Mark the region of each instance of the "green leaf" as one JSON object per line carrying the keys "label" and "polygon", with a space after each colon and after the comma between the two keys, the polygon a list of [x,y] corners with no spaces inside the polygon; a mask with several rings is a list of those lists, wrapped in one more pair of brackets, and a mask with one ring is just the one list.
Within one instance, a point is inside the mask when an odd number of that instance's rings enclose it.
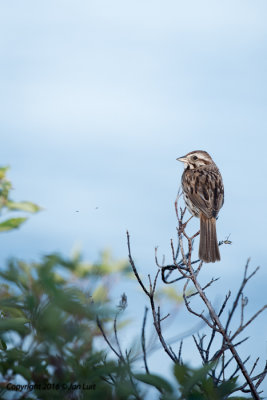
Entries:
{"label": "green leaf", "polygon": [[232,393],[233,391],[237,386],[236,382],[237,380],[237,378],[232,378],[232,379],[221,383],[218,387],[218,391],[222,398],[228,394]]}
{"label": "green leaf", "polygon": [[3,339],[0,339],[0,350],[7,350],[7,346],[5,342],[4,343]]}
{"label": "green leaf", "polygon": [[214,363],[204,365],[202,368],[196,370],[192,370],[192,376],[190,376],[185,383],[182,391],[184,395],[185,395],[189,394],[195,385],[200,382],[206,377],[209,370],[211,370],[214,365]]}
{"label": "green leaf", "polygon": [[21,224],[27,220],[27,218],[12,218],[0,223],[0,232],[7,231],[18,228]]}
{"label": "green leaf", "polygon": [[9,168],[10,167],[0,167],[0,179],[3,179],[5,176],[6,172]]}
{"label": "green leaf", "polygon": [[100,287],[96,288],[92,295],[93,300],[97,302],[107,301],[108,297],[108,293],[107,288],[103,286],[98,286]]}
{"label": "green leaf", "polygon": [[41,210],[41,209],[37,204],[30,202],[26,201],[18,202],[8,201],[6,205],[10,210],[19,210],[32,213],[35,213]]}
{"label": "green leaf", "polygon": [[[16,317],[14,318],[20,317],[24,318],[24,315],[20,308],[19,307],[16,303],[13,303],[13,307],[12,305],[9,307],[4,304],[8,302],[6,302],[1,299],[0,300],[0,306],[3,312],[10,317]],[[15,302],[13,301],[15,300],[11,299],[10,303]]]}
{"label": "green leaf", "polygon": [[19,318],[4,318],[0,320],[0,332],[5,332],[8,330],[12,330],[24,333],[28,331],[28,328],[24,325],[29,322],[28,321],[27,319],[21,317]]}
{"label": "green leaf", "polygon": [[19,365],[18,366],[14,366],[13,369],[15,373],[19,374],[25,378],[26,380],[30,381],[32,376],[32,375],[29,369],[24,367],[25,366]]}
{"label": "green leaf", "polygon": [[201,393],[205,394],[206,397],[204,397],[208,399],[217,400],[223,398],[222,396],[220,397],[219,397],[217,388],[214,385],[214,383],[211,377],[203,379],[200,386]]}
{"label": "green leaf", "polygon": [[134,374],[134,377],[138,380],[142,382],[150,385],[155,387],[161,391],[163,390],[167,392],[172,393],[173,391],[173,389],[171,385],[168,381],[157,375],[153,374]]}
{"label": "green leaf", "polygon": [[180,385],[184,385],[187,380],[188,380],[189,376],[189,371],[190,371],[188,367],[187,366],[183,364],[183,365],[176,364],[174,367],[174,374],[177,380]]}

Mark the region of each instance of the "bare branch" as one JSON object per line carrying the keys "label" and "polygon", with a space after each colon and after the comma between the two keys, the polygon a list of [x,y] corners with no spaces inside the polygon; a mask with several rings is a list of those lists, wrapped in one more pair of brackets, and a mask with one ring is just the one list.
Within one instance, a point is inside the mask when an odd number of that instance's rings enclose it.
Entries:
{"label": "bare branch", "polygon": [[118,338],[117,327],[117,322],[118,312],[115,316],[113,326],[115,336],[115,340],[117,345],[121,360],[122,359],[123,359],[122,351],[120,345]]}
{"label": "bare branch", "polygon": [[267,373],[267,360],[265,366],[265,367],[263,372],[257,376],[258,382],[256,384],[256,388],[258,388],[260,384],[261,384],[265,377]]}
{"label": "bare branch", "polygon": [[[203,290],[204,290],[210,286],[212,285],[212,283],[216,282],[216,281],[220,279],[218,278],[214,279],[213,277],[211,280],[211,281],[206,284],[202,289]],[[187,298],[193,297],[194,296],[200,293],[197,292],[197,291],[187,296]]]}
{"label": "bare branch", "polygon": [[181,340],[179,348],[178,357],[178,363],[181,364],[182,364],[182,357],[181,356],[182,352],[183,340]]}
{"label": "bare branch", "polygon": [[223,312],[228,301],[231,295],[231,291],[229,291],[225,298],[224,303],[223,303],[221,308],[218,314],[219,318]]}
{"label": "bare branch", "polygon": [[142,332],[141,341],[142,345],[143,357],[145,368],[147,374],[150,374],[147,363],[146,347],[145,338],[145,329],[147,317],[148,307],[145,307],[144,318],[143,316]]}
{"label": "bare branch", "polygon": [[[258,388],[260,384],[261,384],[267,373],[267,362],[264,369],[260,374],[259,374],[253,377],[251,377],[251,381],[253,381],[258,380],[258,381],[255,386],[257,388]],[[244,384],[238,387],[234,390],[233,389],[232,393],[239,390],[244,392],[248,392],[248,393],[250,392],[245,390],[245,389],[248,385],[248,383],[246,381]]]}
{"label": "bare branch", "polygon": [[[223,337],[223,344],[221,350],[217,352],[216,356],[223,354],[226,349],[229,349],[233,356],[237,364],[238,368],[242,373],[250,389],[252,395],[254,399],[259,399],[259,396],[255,387],[245,367],[245,363],[243,363],[236,350],[236,345],[233,344],[232,340],[236,335],[231,338],[229,333],[227,333],[233,315],[235,311],[240,298],[245,299],[242,297],[243,289],[248,280],[256,273],[257,269],[249,276],[247,276],[248,262],[246,266],[243,280],[240,288],[228,317],[225,329],[224,328],[212,305],[208,299],[204,291],[205,287],[201,287],[197,279],[197,275],[200,273],[201,265],[194,271],[191,264],[192,242],[192,238],[195,236],[189,237],[185,231],[185,225],[181,222],[184,214],[180,207],[180,216],[178,210],[178,205],[176,202],[176,209],[178,221],[178,238],[184,264],[189,268],[186,274],[177,266],[180,273],[188,278],[184,288],[183,295],[186,306],[189,312],[204,320],[207,325],[212,329],[212,336],[208,346],[208,352],[210,349],[211,344],[214,339],[216,331]],[[197,292],[207,308],[211,319],[211,323],[207,318],[203,316],[203,312],[200,314],[191,308],[185,294],[185,288],[188,284],[189,279],[194,285]],[[187,240],[188,248],[188,255],[186,258],[183,249],[183,236]],[[244,326],[245,327],[263,311],[264,307],[250,319]],[[243,302],[241,313],[241,325],[243,328],[243,313],[245,305],[246,305],[244,301]],[[230,293],[225,299],[220,311],[221,315],[230,295]],[[198,342],[197,347],[201,353],[201,357],[205,359],[203,349]],[[171,242],[172,253],[175,265],[173,242]],[[224,373],[224,367],[223,368],[223,375]]]}
{"label": "bare branch", "polygon": [[259,360],[259,357],[258,357],[255,362],[251,370],[250,375],[251,376]]}
{"label": "bare branch", "polygon": [[[192,336],[203,363],[208,363],[211,361],[216,361],[216,365],[212,369],[210,373],[215,384],[216,385],[225,380],[230,379],[241,373],[245,381],[244,384],[233,390],[235,392],[238,390],[250,392],[254,400],[260,399],[257,389],[267,373],[266,367],[262,373],[252,377],[252,374],[256,368],[258,359],[255,362],[250,372],[247,371],[246,366],[249,357],[244,361],[242,361],[237,351],[237,347],[246,341],[248,337],[245,338],[236,343],[233,342],[235,338],[267,308],[266,304],[251,317],[248,321],[244,323],[244,312],[248,301],[243,292],[246,284],[258,271],[258,267],[248,276],[249,259],[246,264],[244,274],[241,284],[229,312],[225,324],[222,323],[221,317],[231,296],[231,291],[226,295],[220,309],[216,311],[206,294],[205,290],[219,279],[212,278],[208,283],[200,285],[198,278],[204,263],[198,259],[192,261],[192,255],[194,239],[199,235],[199,231],[191,236],[186,233],[186,228],[192,216],[186,222],[182,222],[186,212],[186,207],[179,207],[178,202],[181,194],[179,191],[175,203],[175,208],[178,224],[177,230],[178,242],[176,250],[171,239],[171,249],[173,261],[172,265],[164,266],[164,259],[162,265],[158,262],[157,251],[157,247],[155,250],[155,262],[159,269],[153,280],[148,274],[149,286],[149,291],[144,285],[138,273],[131,255],[129,234],[127,231],[127,240],[130,264],[137,279],[144,292],[149,298],[155,330],[162,346],[164,350],[174,363],[182,363],[182,343],[181,341],[177,357],[169,345],[167,345],[162,333],[161,323],[169,316],[168,312],[166,316],[162,317],[159,304],[156,307],[154,298],[156,289],[157,282],[160,271],[163,283],[168,284],[177,282],[183,279],[186,280],[183,287],[183,297],[186,308],[189,312],[202,320],[205,325],[211,329],[209,340],[204,340],[205,335]],[[240,326],[231,334],[230,325],[238,307],[239,301],[241,302],[240,313]],[[198,295],[206,309],[200,312],[192,308],[189,298]],[[146,370],[148,373],[145,344],[145,328],[147,309],[146,307],[143,323],[142,336],[143,356]],[[215,342],[215,338],[221,338],[221,343],[213,355],[210,356],[212,348]],[[236,366],[228,379],[225,373],[229,374],[229,366],[234,361],[236,362]],[[188,295],[186,291],[190,281],[194,287],[194,292]],[[228,237],[226,240],[219,242],[219,245],[226,244],[231,244]],[[171,275],[176,270],[176,279],[169,279]]]}
{"label": "bare branch", "polygon": [[97,318],[97,324],[101,332],[104,339],[110,348],[119,359],[121,359],[121,354],[117,352],[117,351],[112,345],[108,339],[103,328],[101,323],[98,317]]}
{"label": "bare branch", "polygon": [[131,255],[130,242],[130,236],[128,230],[127,232],[127,237],[128,253],[129,261],[133,270],[134,273],[140,285],[147,296],[149,296],[149,292],[148,292],[140,278]]}
{"label": "bare branch", "polygon": [[240,325],[240,326],[235,333],[231,338],[232,341],[240,332],[242,332],[255,318],[267,308],[267,305],[265,305],[252,316],[244,325]]}
{"label": "bare branch", "polygon": [[206,360],[204,353],[204,349],[201,347],[200,343],[198,343],[194,335],[192,336],[196,346],[198,350],[203,362],[204,362],[205,364]]}
{"label": "bare branch", "polygon": [[259,269],[259,267],[257,267],[247,278],[247,272],[250,260],[251,259],[248,259],[246,264],[245,267],[243,280],[242,280],[240,288],[237,294],[231,310],[229,313],[228,319],[227,320],[225,329],[226,331],[227,332],[233,315],[235,311],[242,293],[244,288],[246,284],[256,273]]}

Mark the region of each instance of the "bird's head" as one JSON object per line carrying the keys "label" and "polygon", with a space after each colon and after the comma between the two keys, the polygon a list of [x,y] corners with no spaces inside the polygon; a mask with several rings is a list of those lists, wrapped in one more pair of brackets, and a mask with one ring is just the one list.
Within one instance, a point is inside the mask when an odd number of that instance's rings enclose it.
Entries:
{"label": "bird's head", "polygon": [[212,164],[214,162],[213,161],[211,157],[207,152],[201,150],[197,150],[189,153],[182,157],[177,158],[177,160],[183,162],[185,168],[193,169]]}

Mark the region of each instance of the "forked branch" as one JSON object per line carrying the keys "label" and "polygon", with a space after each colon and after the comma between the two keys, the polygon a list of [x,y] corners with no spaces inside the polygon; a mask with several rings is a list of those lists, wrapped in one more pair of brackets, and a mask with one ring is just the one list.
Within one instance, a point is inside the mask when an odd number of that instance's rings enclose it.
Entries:
{"label": "forked branch", "polygon": [[[229,290],[218,312],[206,295],[206,290],[219,279],[213,278],[205,284],[200,284],[198,277],[204,264],[200,259],[192,260],[194,239],[199,235],[199,231],[191,236],[186,233],[186,228],[191,219],[190,217],[185,223],[183,219],[186,213],[186,208],[178,205],[179,195],[174,205],[178,222],[177,233],[177,249],[171,240],[172,264],[162,265],[158,262],[157,247],[155,251],[155,260],[158,270],[153,280],[148,274],[148,287],[143,283],[132,258],[129,233],[127,231],[127,240],[129,260],[137,280],[143,291],[149,299],[154,325],[157,335],[164,350],[174,363],[182,363],[182,344],[180,344],[177,356],[171,346],[167,344],[163,336],[161,322],[169,316],[161,317],[160,307],[155,305],[155,293],[160,271],[163,283],[171,284],[185,280],[183,287],[183,297],[187,310],[202,321],[210,331],[210,335],[198,335],[193,337],[197,349],[204,364],[216,361],[216,365],[211,372],[211,376],[215,385],[242,374],[244,381],[234,392],[238,390],[251,393],[254,399],[260,400],[258,388],[267,373],[266,365],[262,372],[253,375],[258,363],[258,358],[249,373],[245,365],[249,357],[243,362],[236,348],[249,338],[248,337],[234,342],[238,335],[246,329],[267,307],[266,304],[245,322],[245,308],[248,301],[244,293],[244,289],[247,283],[257,272],[258,268],[248,275],[249,259],[246,265],[242,281],[224,324],[221,318],[227,307],[231,294]],[[200,312],[194,309],[189,301],[190,297],[198,297],[206,309]],[[240,325],[231,333],[230,326],[240,303]],[[148,373],[145,344],[144,328],[146,321],[147,310],[146,308],[142,334],[142,344],[145,367]],[[228,373],[229,366],[235,361],[234,372]],[[221,345],[214,346],[216,337],[221,337]],[[218,243],[219,245],[230,244],[229,237],[225,240]],[[190,283],[194,286],[193,293],[187,290]],[[175,279],[170,279],[173,274],[177,274]]]}

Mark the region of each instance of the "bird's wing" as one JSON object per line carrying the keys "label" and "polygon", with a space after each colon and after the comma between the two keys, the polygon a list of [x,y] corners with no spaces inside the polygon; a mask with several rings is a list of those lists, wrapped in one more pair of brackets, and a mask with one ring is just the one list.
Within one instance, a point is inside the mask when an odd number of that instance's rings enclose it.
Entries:
{"label": "bird's wing", "polygon": [[205,170],[190,170],[186,171],[184,185],[183,183],[183,188],[192,203],[208,218],[216,217],[219,211],[223,204],[224,198],[224,190],[221,176],[218,170],[214,171],[206,167]]}

